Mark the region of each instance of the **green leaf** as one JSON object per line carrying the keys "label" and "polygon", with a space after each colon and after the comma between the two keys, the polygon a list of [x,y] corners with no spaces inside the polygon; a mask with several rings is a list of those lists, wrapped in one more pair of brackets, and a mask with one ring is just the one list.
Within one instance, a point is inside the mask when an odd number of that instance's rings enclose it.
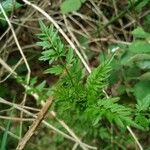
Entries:
{"label": "green leaf", "polygon": [[129,47],[129,51],[135,53],[150,53],[150,43],[147,42],[142,40],[137,40],[133,42],[132,43]]}
{"label": "green leaf", "polygon": [[83,3],[87,1],[85,0],[79,0]]}
{"label": "green leaf", "polygon": [[[146,60],[150,60],[150,55],[148,54],[134,54],[134,55],[129,57],[128,59],[128,63],[131,64],[133,62],[142,61]],[[127,63],[127,62],[126,61],[126,63]]]}
{"label": "green leaf", "polygon": [[79,0],[65,0],[61,5],[61,12],[64,14],[66,14],[70,12],[79,10],[81,6],[81,1]]}
{"label": "green leaf", "polygon": [[133,89],[134,93],[135,96],[137,100],[143,99],[145,96],[149,94],[150,90],[150,81],[141,81],[139,82],[135,85]]}
{"label": "green leaf", "polygon": [[146,69],[150,69],[150,61],[146,60],[148,61],[144,60],[146,61],[140,61],[136,63],[139,68],[145,70]]}
{"label": "green leaf", "polygon": [[131,56],[128,58],[128,60],[125,65],[127,65],[131,67],[133,64],[136,64],[137,67],[141,69],[149,69],[150,67],[150,55],[148,54],[135,54]]}
{"label": "green leaf", "polygon": [[124,95],[122,94],[126,93],[126,86],[124,85],[120,85],[117,90],[117,94],[120,95]]}
{"label": "green leaf", "polygon": [[45,27],[47,26],[43,23],[44,22],[40,20],[39,22],[40,28],[42,32],[45,31],[47,31],[48,27]]}
{"label": "green leaf", "polygon": [[0,150],[6,150],[7,143],[8,133],[9,127],[10,129],[11,120],[9,120],[7,124],[6,130],[5,131],[1,140],[2,140]]}
{"label": "green leaf", "polygon": [[100,137],[103,139],[107,139],[111,138],[109,130],[107,128],[101,127],[99,130]]}
{"label": "green leaf", "polygon": [[93,69],[91,73],[87,79],[86,86],[87,90],[89,94],[89,96],[94,95],[96,95],[98,93],[102,93],[101,91],[105,88],[107,84],[106,80],[107,80],[110,74],[109,71],[110,73],[111,68],[109,64],[107,63],[109,62],[104,62],[104,63],[97,67],[98,68]]}
{"label": "green leaf", "polygon": [[146,95],[143,99],[138,99],[137,103],[138,101],[138,103],[137,107],[139,111],[146,111],[150,106],[150,94]]}
{"label": "green leaf", "polygon": [[93,122],[93,126],[96,126],[101,119],[102,119],[101,114],[99,114]]}
{"label": "green leaf", "polygon": [[150,36],[150,34],[144,31],[143,28],[139,27],[138,27],[132,31],[133,36],[137,38],[149,38]]}
{"label": "green leaf", "polygon": [[69,65],[73,60],[73,49],[69,49],[69,50],[66,56],[66,60]]}
{"label": "green leaf", "polygon": [[33,77],[35,78],[31,78],[30,81],[30,86],[34,86],[37,82],[37,77]]}
{"label": "green leaf", "polygon": [[45,26],[45,24],[41,21],[38,23],[40,24],[41,32],[42,33],[38,34],[37,35],[40,40],[40,42],[36,43],[44,49],[43,53],[42,51],[42,56],[38,59],[40,60],[47,61],[48,59],[49,63],[49,64],[53,63],[53,62],[58,60],[61,56],[65,56],[66,52],[66,50],[65,46],[62,41],[58,34],[58,31],[52,26],[49,27]]}
{"label": "green leaf", "polygon": [[119,98],[108,98],[110,99],[105,99],[99,100],[97,104],[89,105],[85,112],[89,120],[93,120],[91,121],[96,125],[100,122],[98,121],[104,118],[107,119],[110,123],[114,123],[121,127],[125,127],[126,125],[130,125],[135,127],[135,126],[137,127],[136,123],[133,122],[131,116],[132,109],[129,108],[117,103],[118,99]]}
{"label": "green leaf", "polygon": [[48,73],[58,75],[62,73],[63,73],[64,69],[63,67],[59,65],[57,65],[53,66],[53,67],[46,70],[45,69],[45,73]]}
{"label": "green leaf", "polygon": [[141,126],[145,128],[143,129],[148,129],[149,125],[150,125],[150,121],[144,116],[142,114],[138,114],[135,118],[135,122]]}
{"label": "green leaf", "polygon": [[150,81],[150,72],[145,72],[147,73],[142,74],[139,79],[142,80],[146,80]]}
{"label": "green leaf", "polygon": [[119,117],[115,117],[114,120],[115,123],[119,126],[123,128],[124,126],[124,125],[122,121]]}
{"label": "green leaf", "polygon": [[[22,5],[14,0],[6,0],[1,3],[3,8],[5,11],[7,15],[9,15],[11,11],[12,12],[14,10],[15,10],[21,7]],[[5,17],[4,17],[2,12],[1,11],[0,9],[0,23],[3,27],[7,25],[7,22],[5,21]]]}
{"label": "green leaf", "polygon": [[55,56],[56,56],[56,52],[52,50],[46,50],[48,51],[43,51],[42,54],[42,56],[38,59],[44,61],[49,60]]}
{"label": "green leaf", "polygon": [[[6,1],[2,2],[2,6],[6,12],[10,12],[14,10],[15,9],[17,9],[21,7],[22,5],[14,0],[4,0]],[[0,10],[0,15],[2,13]]]}
{"label": "green leaf", "polygon": [[148,14],[144,17],[144,23],[143,26],[145,30],[146,28],[146,31],[150,33],[150,27],[149,29],[150,23],[150,13]]}
{"label": "green leaf", "polygon": [[42,91],[44,88],[46,84],[46,81],[44,81],[37,86],[36,87],[37,90]]}
{"label": "green leaf", "polygon": [[136,10],[139,11],[141,11],[145,6],[149,4],[150,0],[144,0],[142,1],[136,6]]}

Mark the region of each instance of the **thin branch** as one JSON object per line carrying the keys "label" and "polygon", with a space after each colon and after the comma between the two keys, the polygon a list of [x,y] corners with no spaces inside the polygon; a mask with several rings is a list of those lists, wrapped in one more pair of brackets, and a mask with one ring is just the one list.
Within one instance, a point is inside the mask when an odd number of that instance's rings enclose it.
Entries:
{"label": "thin branch", "polygon": [[0,63],[9,73],[10,71],[10,74],[14,76],[16,79],[17,73],[4,61],[3,60],[0,56]]}
{"label": "thin branch", "polygon": [[143,148],[139,142],[136,136],[132,130],[128,125],[127,128],[130,133],[134,139],[140,150],[143,150]]}
{"label": "thin branch", "polygon": [[68,31],[68,32],[72,38],[72,39],[80,49],[81,52],[84,58],[84,61],[85,59],[87,63],[88,61],[88,60],[87,56],[83,50],[83,49],[79,42],[73,33],[70,29],[70,27],[67,20],[65,15],[63,15],[63,17],[65,24],[66,28]]}
{"label": "thin branch", "polygon": [[31,118],[22,118],[14,117],[10,116],[12,117],[4,116],[0,116],[0,119],[10,120],[15,121],[33,121],[35,119]]}
{"label": "thin branch", "polygon": [[6,31],[0,36],[0,42],[7,33],[8,31],[9,33],[10,27],[8,27]]}
{"label": "thin branch", "polygon": [[5,78],[0,81],[0,83],[1,83],[7,80],[17,68],[19,66],[23,59],[21,58],[18,62],[14,67],[12,70],[12,72],[8,74]]}
{"label": "thin branch", "polygon": [[33,135],[35,132],[37,128],[40,124],[44,118],[47,113],[49,108],[52,103],[53,98],[51,97],[49,97],[46,102],[45,104],[38,114],[37,117],[30,127],[29,129],[19,143],[16,149],[17,150],[23,150],[27,143]]}
{"label": "thin branch", "polygon": [[[2,103],[13,107],[21,111],[22,111],[28,115],[34,118],[36,118],[38,117],[34,114],[28,111],[21,107],[20,106],[20,105],[13,103],[10,102],[5,100],[6,99],[4,99],[0,97],[0,103]],[[49,123],[44,120],[43,119],[42,123],[45,124],[45,125],[53,130],[58,133],[69,139],[73,141],[75,141],[74,138],[73,138],[65,133],[56,128]]]}
{"label": "thin branch", "polygon": [[20,51],[20,53],[24,61],[28,71],[27,80],[27,85],[29,83],[31,71],[29,65],[25,56],[20,45],[14,30],[12,25],[7,15],[6,14],[4,9],[3,8],[1,2],[0,5],[0,9],[2,12],[12,32],[12,36],[13,34],[14,39],[19,51]]}
{"label": "thin branch", "polygon": [[[27,76],[27,84],[29,84],[31,72],[29,65],[25,56],[20,45],[15,32],[13,27],[4,9],[3,8],[1,2],[0,5],[0,9],[2,12],[2,13],[4,16],[12,32],[12,34],[14,38],[15,42],[22,57],[25,63],[26,67],[28,71]],[[25,93],[22,101],[22,105],[24,105],[26,101],[27,94]],[[20,122],[20,137],[22,133],[22,122]],[[20,114],[21,118],[22,118],[23,114],[22,111]]]}

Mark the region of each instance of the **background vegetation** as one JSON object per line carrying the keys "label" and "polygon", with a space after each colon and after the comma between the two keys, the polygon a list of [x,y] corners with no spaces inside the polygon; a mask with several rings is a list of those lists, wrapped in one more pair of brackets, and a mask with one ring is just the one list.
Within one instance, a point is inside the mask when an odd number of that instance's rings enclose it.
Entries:
{"label": "background vegetation", "polygon": [[150,0],[126,0],[122,1],[116,0],[50,0],[37,1],[17,0],[2,0],[0,3],[0,103],[0,150],[22,149],[31,150],[52,150],[89,149],[122,150],[131,149],[150,150],[150,145],[149,131],[150,123],[150,37]]}

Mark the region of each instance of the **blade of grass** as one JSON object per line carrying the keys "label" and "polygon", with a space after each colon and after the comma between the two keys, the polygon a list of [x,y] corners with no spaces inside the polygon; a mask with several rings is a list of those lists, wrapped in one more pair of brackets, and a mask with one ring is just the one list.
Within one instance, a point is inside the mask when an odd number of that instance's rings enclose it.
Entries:
{"label": "blade of grass", "polygon": [[[6,130],[4,132],[1,144],[0,150],[6,150],[7,143],[9,132],[9,130],[11,123],[12,120],[9,120],[7,124]],[[12,109],[10,113],[10,117],[11,117],[14,109],[13,105],[12,108]],[[15,98],[16,98],[14,95],[13,102],[15,102]]]}
{"label": "blade of grass", "polygon": [[6,130],[5,131],[3,135],[1,146],[0,150],[5,150],[6,148],[8,136],[8,131],[10,127],[11,121],[10,119],[7,124]]}

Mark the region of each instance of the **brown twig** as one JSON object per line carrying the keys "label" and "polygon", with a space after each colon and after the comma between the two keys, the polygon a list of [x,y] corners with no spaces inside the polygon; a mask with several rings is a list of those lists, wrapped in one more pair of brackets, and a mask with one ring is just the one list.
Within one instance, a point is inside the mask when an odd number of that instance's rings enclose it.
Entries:
{"label": "brown twig", "polygon": [[35,119],[31,118],[22,118],[14,117],[10,116],[12,117],[5,116],[1,116],[0,114],[0,119],[10,120],[15,121],[33,121]]}
{"label": "brown twig", "polygon": [[35,120],[32,124],[31,126],[24,136],[19,143],[16,149],[17,150],[22,150],[33,135],[35,131],[42,121],[47,113],[49,108],[52,103],[53,98],[51,97],[50,96],[41,110],[38,114],[37,118]]}

